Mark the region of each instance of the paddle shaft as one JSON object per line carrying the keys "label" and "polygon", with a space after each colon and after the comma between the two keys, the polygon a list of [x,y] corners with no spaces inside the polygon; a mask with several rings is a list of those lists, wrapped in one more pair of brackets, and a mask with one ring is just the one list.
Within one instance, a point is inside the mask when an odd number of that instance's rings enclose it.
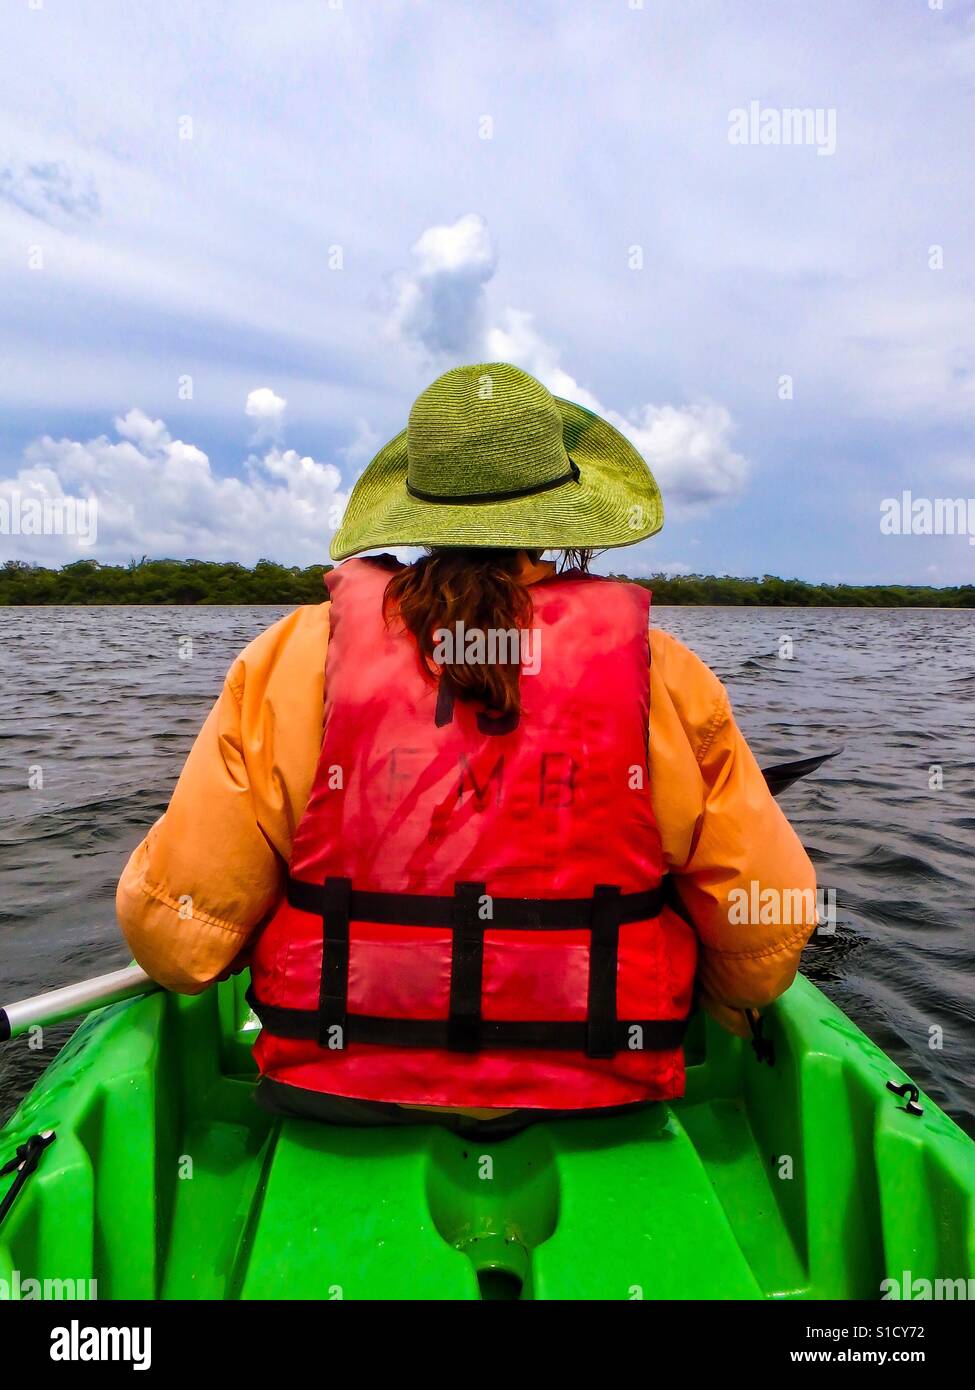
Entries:
{"label": "paddle shaft", "polygon": [[[136,996],[147,994],[162,988],[136,964],[126,968],[70,985],[0,1008],[0,1042],[16,1037],[34,1026],[48,1026]],[[815,770],[829,758],[836,756],[836,752],[777,765],[763,770],[763,774],[774,795]]]}
{"label": "paddle shaft", "polygon": [[158,990],[160,986],[136,964],[125,968],[28,998],[0,1009],[0,1042],[18,1036],[34,1026],[49,1026],[111,1004]]}

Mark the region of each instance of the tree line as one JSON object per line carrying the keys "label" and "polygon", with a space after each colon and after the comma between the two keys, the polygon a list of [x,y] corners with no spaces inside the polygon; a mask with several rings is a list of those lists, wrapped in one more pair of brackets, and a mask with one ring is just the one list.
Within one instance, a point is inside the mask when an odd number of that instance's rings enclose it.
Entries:
{"label": "tree line", "polygon": [[[320,602],[325,596],[323,578],[330,566],[289,567],[264,559],[251,568],[235,563],[143,559],[114,567],[87,558],[54,570],[16,560],[0,565],[0,606],[76,604],[81,605],[263,605],[286,606]],[[633,581],[653,591],[655,603],[682,605],[926,607],[975,608],[975,584],[941,588],[917,585],[825,585],[767,575],[753,578],[701,575],[653,575]]]}
{"label": "tree line", "polygon": [[123,566],[104,565],[86,558],[53,570],[17,561],[7,561],[0,569],[0,605],[234,605],[261,604],[282,606],[321,602],[325,595],[322,566],[287,567],[262,559],[252,569],[236,563],[142,559]]}
{"label": "tree line", "polygon": [[757,578],[735,578],[724,576],[676,576],[659,575],[633,581],[652,590],[655,603],[681,605],[799,606],[975,608],[975,585],[970,584],[943,588],[919,585],[889,584],[879,585],[819,584],[767,575]]}

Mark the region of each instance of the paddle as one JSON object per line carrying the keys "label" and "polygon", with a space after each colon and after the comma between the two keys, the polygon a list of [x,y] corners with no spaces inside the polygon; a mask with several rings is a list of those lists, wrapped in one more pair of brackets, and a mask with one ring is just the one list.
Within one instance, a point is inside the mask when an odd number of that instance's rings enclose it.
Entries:
{"label": "paddle", "polygon": [[776,796],[802,778],[816,770],[825,762],[837,756],[844,749],[840,748],[829,753],[780,764],[764,769],[763,774],[772,794]]}
{"label": "paddle", "polygon": [[163,988],[136,964],[124,968],[22,1000],[0,1009],[0,1043],[24,1033],[33,1026],[49,1026],[117,1002],[156,991]]}
{"label": "paddle", "polygon": [[[137,965],[131,966],[20,1001],[0,1009],[0,1043],[21,1035],[33,1026],[50,1026],[63,1021],[124,1000],[154,992],[162,988]],[[842,751],[838,749],[831,753],[797,760],[763,769],[763,775],[773,795],[777,795]]]}

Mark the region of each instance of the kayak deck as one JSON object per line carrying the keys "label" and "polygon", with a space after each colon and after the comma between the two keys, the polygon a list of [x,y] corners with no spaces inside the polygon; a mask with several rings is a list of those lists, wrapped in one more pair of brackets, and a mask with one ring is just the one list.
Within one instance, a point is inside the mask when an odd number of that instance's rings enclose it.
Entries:
{"label": "kayak deck", "polygon": [[967,1279],[975,1274],[975,1144],[926,1097],[919,1117],[885,1086],[906,1076],[810,983],[801,977],[764,1017],[776,1052],[773,1066],[758,1063],[749,1046],[698,1016],[689,1037],[687,1097],[623,1117],[537,1125],[508,1140],[465,1139],[437,1126],[356,1130],[267,1116],[254,1105],[251,1048],[257,1025],[243,998],[244,976],[192,999],[157,994],[104,1009],[82,1024],[0,1135],[0,1164],[32,1133],[58,1131],[0,1227],[0,1278],[97,1280],[97,1298],[284,1299],[635,1299],[879,1298],[882,1279]]}

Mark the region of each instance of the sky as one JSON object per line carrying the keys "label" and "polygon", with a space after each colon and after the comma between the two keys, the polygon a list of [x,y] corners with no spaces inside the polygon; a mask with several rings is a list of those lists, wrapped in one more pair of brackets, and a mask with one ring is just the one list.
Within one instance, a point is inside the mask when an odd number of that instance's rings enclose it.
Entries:
{"label": "sky", "polygon": [[[462,362],[509,360],[614,422],[641,450],[662,485],[667,521],[658,537],[603,557],[597,567],[628,573],[777,574],[827,582],[961,583],[975,580],[975,547],[967,534],[890,534],[881,527],[886,499],[975,499],[975,196],[975,4],[970,0],[855,0],[828,6],[794,0],[391,0],[3,0],[0,4],[0,556],[53,565],[87,557],[122,564],[145,555],[308,565],[322,561],[350,489],[375,451],[405,425],[412,400],[439,373]],[[97,499],[96,534],[15,534],[26,499]]]}

